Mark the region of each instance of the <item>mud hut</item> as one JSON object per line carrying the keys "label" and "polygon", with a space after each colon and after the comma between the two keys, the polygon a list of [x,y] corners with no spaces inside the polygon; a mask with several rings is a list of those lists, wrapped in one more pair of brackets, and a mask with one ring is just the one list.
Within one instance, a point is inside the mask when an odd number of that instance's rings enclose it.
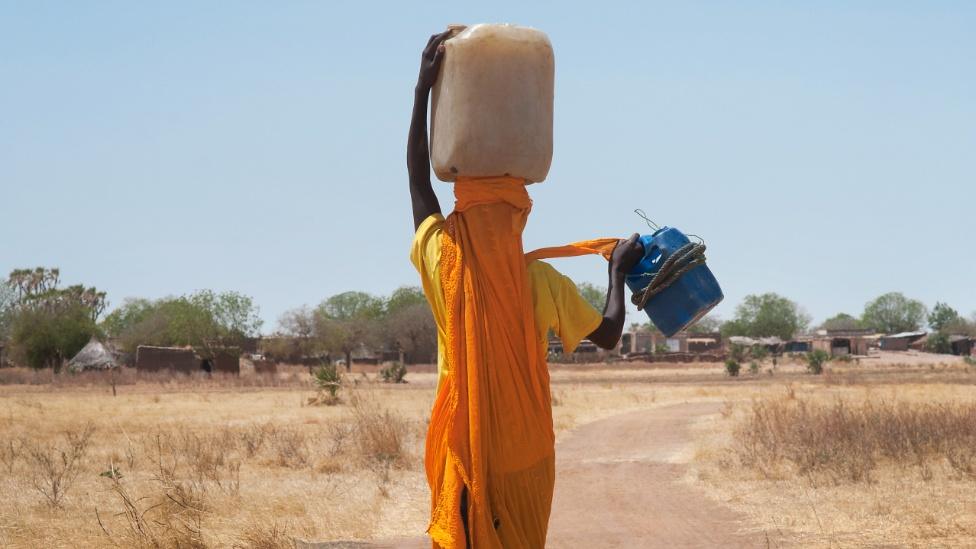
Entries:
{"label": "mud hut", "polygon": [[136,368],[139,373],[150,372],[171,371],[190,374],[195,372],[204,371],[204,365],[202,360],[191,348],[144,346],[138,346],[136,353]]}
{"label": "mud hut", "polygon": [[112,352],[105,346],[95,338],[91,338],[89,342],[67,363],[67,369],[71,372],[78,372],[86,370],[102,370],[116,368],[118,365]]}

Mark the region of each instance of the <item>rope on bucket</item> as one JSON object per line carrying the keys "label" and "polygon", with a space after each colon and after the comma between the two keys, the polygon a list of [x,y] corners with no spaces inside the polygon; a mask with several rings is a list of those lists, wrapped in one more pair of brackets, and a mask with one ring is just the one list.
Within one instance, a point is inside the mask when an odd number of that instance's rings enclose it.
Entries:
{"label": "rope on bucket", "polygon": [[706,260],[704,253],[706,248],[705,243],[691,243],[683,246],[673,253],[655,273],[647,273],[642,276],[650,277],[650,281],[642,291],[634,293],[632,297],[632,303],[637,306],[637,310],[643,310],[648,300],[664,290],[672,284],[685,273],[698,266],[705,264]]}

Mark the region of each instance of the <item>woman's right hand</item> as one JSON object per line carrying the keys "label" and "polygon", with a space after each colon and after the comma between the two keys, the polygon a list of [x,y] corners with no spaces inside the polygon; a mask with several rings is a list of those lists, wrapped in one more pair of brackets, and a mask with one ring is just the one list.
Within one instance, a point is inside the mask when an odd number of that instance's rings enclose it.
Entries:
{"label": "woman's right hand", "polygon": [[634,233],[631,237],[625,240],[620,240],[613,250],[610,262],[611,270],[624,275],[630,272],[635,265],[641,260],[644,254],[643,246],[639,240],[640,236],[638,233]]}
{"label": "woman's right hand", "polygon": [[418,78],[417,89],[418,92],[428,92],[433,86],[437,79],[439,71],[440,65],[443,59],[445,49],[442,43],[451,36],[453,31],[449,29],[441,33],[437,34],[431,36],[422,54],[421,65]]}

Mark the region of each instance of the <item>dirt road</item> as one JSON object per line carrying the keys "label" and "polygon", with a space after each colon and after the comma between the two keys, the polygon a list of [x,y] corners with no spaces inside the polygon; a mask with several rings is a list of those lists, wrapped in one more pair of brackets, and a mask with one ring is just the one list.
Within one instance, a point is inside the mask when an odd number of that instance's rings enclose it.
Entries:
{"label": "dirt road", "polygon": [[[557,445],[557,478],[547,548],[732,548],[785,547],[779,536],[743,532],[748,527],[744,518],[710,499],[692,485],[681,481],[693,451],[690,425],[703,417],[720,412],[721,403],[706,402],[683,404],[619,415],[581,426]],[[417,548],[430,547],[425,539],[415,538],[368,544],[343,542],[309,545],[318,548]]]}

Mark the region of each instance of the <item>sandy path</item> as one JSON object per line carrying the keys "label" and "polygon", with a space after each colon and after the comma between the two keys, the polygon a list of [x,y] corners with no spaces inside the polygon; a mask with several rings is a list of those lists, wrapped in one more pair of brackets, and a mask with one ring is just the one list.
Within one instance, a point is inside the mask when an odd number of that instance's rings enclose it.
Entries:
{"label": "sandy path", "polygon": [[[707,497],[703,492],[682,480],[693,451],[690,425],[704,416],[718,413],[722,404],[707,402],[683,404],[619,415],[580,426],[557,445],[557,478],[547,548],[668,548],[715,547],[732,548],[783,547],[782,541],[761,533],[742,533],[746,519]],[[320,548],[427,548],[430,543],[421,537],[376,543],[332,542],[305,546]]]}
{"label": "sandy path", "polygon": [[739,532],[746,524],[743,517],[707,498],[703,492],[686,482],[680,481],[694,452],[689,426],[700,417],[719,413],[722,404],[708,402],[683,404],[619,415],[582,426],[561,442],[557,449],[557,481],[547,547],[556,548],[598,547],[602,548],[753,547],[780,546],[761,533],[745,534]]}

